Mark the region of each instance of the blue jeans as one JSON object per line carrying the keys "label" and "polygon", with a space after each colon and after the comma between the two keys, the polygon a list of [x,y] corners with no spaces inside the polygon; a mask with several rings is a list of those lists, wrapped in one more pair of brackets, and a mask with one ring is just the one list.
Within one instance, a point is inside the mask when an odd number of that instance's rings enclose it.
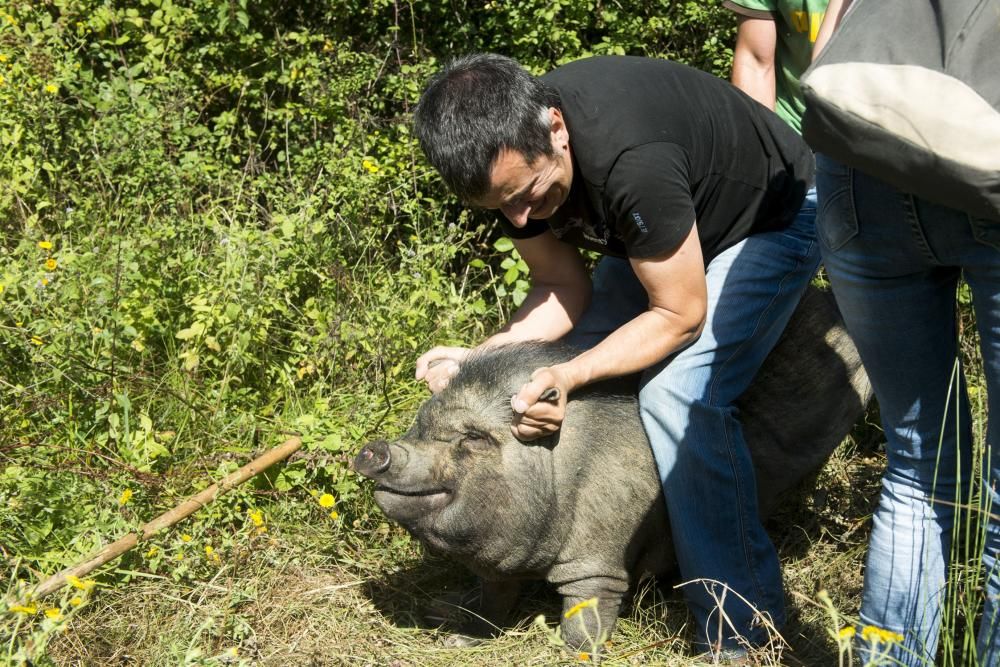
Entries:
{"label": "blue jeans", "polygon": [[[755,474],[734,403],[747,387],[778,339],[816,269],[819,253],[815,238],[815,195],[813,190],[797,219],[788,229],[754,235],[716,256],[707,266],[708,310],[704,331],[693,344],[643,372],[639,397],[642,420],[656,459],[665,496],[679,568],[685,584],[683,590],[693,614],[699,647],[739,648],[742,641],[758,644],[768,640],[767,630],[755,622],[755,613],[767,614],[778,628],[785,622],[784,597],[777,553],[758,516]],[[625,260],[604,257],[595,269],[593,303],[567,339],[576,344],[589,347],[648,307],[647,294]]]}
{"label": "blue jeans", "polygon": [[[982,482],[977,489],[972,473],[974,455],[969,400],[960,367],[954,376],[959,355],[956,319],[956,289],[963,274],[973,296],[985,368],[990,414],[1000,414],[1000,343],[1000,227],[893,189],[876,179],[819,156],[818,184],[821,206],[818,227],[824,261],[839,307],[871,380],[880,408],[886,436],[887,467],[874,520],[865,574],[861,621],[903,635],[903,641],[891,647],[889,656],[903,665],[932,665],[936,654],[953,540],[957,550],[969,549],[964,529],[956,534],[958,514],[972,514],[970,533],[986,543],[982,556],[986,603],[978,635],[977,662],[983,665],[1000,664],[997,606],[1000,583],[996,561],[1000,540],[1000,522],[970,505],[974,490],[982,493],[983,510],[997,512],[1000,457],[992,422],[986,440],[993,450],[984,457]],[[870,644],[861,641],[862,657],[872,657]]]}

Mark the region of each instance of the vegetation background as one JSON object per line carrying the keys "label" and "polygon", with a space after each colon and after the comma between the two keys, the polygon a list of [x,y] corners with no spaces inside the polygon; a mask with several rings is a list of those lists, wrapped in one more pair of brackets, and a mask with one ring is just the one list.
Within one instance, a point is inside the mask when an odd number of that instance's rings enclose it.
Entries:
{"label": "vegetation background", "polygon": [[[385,522],[347,463],[366,440],[401,433],[426,391],[411,378],[415,357],[434,343],[471,343],[487,335],[524,296],[526,268],[497,236],[488,216],[462,209],[445,193],[409,135],[410,112],[426,79],[448,56],[476,50],[503,51],[537,72],[589,54],[635,54],[671,58],[728,77],[735,22],[718,1],[561,0],[474,1],[382,0],[131,0],[25,0],[0,4],[0,553],[0,662],[41,665],[314,664],[555,664],[586,659],[562,650],[553,632],[559,604],[540,588],[521,608],[526,622],[496,642],[457,653],[421,624],[421,607],[444,589],[466,586],[469,579],[424,555],[402,530]],[[863,549],[881,465],[871,446],[879,434],[871,425],[861,428],[808,490],[773,522],[794,611],[784,661],[821,665],[838,661],[835,627],[816,592],[828,589],[834,608],[856,610]],[[303,434],[304,451],[101,570],[94,579],[47,601],[25,600],[27,585],[79,560],[283,440],[289,432]],[[608,652],[612,664],[688,664],[684,604],[668,586],[643,588]]]}

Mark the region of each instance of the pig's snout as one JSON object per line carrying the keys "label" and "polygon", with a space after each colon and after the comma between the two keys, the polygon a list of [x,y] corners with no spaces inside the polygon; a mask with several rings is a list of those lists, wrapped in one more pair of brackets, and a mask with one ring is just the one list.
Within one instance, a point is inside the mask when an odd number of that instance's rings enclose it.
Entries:
{"label": "pig's snout", "polygon": [[373,478],[385,472],[389,467],[391,463],[390,449],[388,443],[384,441],[376,441],[367,445],[359,452],[354,461],[354,469],[359,473],[369,478]]}

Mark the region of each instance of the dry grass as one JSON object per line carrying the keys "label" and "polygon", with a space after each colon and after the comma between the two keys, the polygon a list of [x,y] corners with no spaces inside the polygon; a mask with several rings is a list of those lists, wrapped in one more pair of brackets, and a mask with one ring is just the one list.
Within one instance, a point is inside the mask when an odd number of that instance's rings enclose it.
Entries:
{"label": "dry grass", "polygon": [[[209,665],[242,664],[287,666],[363,665],[420,666],[453,665],[541,665],[580,664],[580,657],[560,647],[553,631],[560,611],[558,597],[541,585],[529,589],[518,609],[519,621],[500,637],[473,648],[452,649],[444,644],[445,633],[425,625],[422,612],[436,596],[473,585],[471,577],[445,561],[425,557],[400,529],[391,526],[365,532],[344,529],[336,536],[322,527],[285,525],[231,553],[214,578],[196,582],[140,577],[117,589],[102,591],[48,649],[57,665]],[[861,454],[849,439],[812,483],[807,483],[797,497],[790,498],[768,525],[783,561],[790,620],[783,632],[785,647],[755,656],[757,664],[836,665],[836,646],[829,637],[830,619],[815,601],[817,590],[827,589],[838,608],[848,612],[858,608],[868,519],[875,501],[882,464],[878,457]],[[670,582],[644,583],[623,613],[604,663],[612,665],[699,665],[690,655],[688,619],[683,599]],[[863,440],[867,429],[861,427],[854,436]]]}

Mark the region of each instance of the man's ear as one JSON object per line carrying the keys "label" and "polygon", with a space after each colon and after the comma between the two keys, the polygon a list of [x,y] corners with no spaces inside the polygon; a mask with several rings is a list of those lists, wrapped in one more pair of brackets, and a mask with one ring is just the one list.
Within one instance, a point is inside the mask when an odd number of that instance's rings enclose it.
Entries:
{"label": "man's ear", "polygon": [[569,143],[569,136],[568,129],[560,109],[551,106],[548,111],[550,119],[550,131],[553,148],[560,153],[568,149]]}

